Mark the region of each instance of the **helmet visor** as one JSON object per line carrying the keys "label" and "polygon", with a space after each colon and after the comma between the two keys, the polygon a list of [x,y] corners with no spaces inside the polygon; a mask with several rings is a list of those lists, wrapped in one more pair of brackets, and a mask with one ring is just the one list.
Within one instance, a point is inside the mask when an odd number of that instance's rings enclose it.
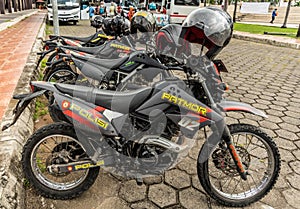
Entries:
{"label": "helmet visor", "polygon": [[201,9],[194,10],[186,19],[183,24],[183,27],[196,27],[202,30],[207,38],[216,45],[219,46],[223,46],[223,45],[228,38],[231,37],[232,31],[231,17],[226,13],[222,11],[221,13],[219,9],[211,8],[199,8]]}

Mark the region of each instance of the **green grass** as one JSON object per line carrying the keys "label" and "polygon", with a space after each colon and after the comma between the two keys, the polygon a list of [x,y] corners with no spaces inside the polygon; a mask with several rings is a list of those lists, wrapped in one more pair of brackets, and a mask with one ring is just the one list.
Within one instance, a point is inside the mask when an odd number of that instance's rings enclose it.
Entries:
{"label": "green grass", "polygon": [[46,35],[49,35],[53,33],[51,27],[50,29],[50,25],[48,24],[46,24]]}
{"label": "green grass", "polygon": [[271,26],[265,26],[261,25],[249,24],[235,23],[234,26],[234,30],[237,31],[247,32],[257,34],[264,34],[264,32],[279,33],[284,33],[288,35],[281,35],[283,36],[296,38],[297,30],[299,29],[295,28],[283,28]]}
{"label": "green grass", "polygon": [[46,99],[41,97],[37,98],[35,105],[35,112],[33,116],[34,120],[35,121],[42,116],[48,114],[48,109],[46,104],[45,103]]}

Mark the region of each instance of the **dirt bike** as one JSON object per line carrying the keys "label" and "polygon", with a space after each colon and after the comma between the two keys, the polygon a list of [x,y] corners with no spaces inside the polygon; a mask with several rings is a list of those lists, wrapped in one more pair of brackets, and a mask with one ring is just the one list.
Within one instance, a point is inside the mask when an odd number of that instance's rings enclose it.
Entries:
{"label": "dirt bike", "polygon": [[[49,57],[47,61],[48,64],[56,60],[57,53],[53,53],[53,52],[57,51],[57,47],[61,46],[86,47],[95,47],[100,46],[107,41],[116,39],[125,35],[129,35],[129,28],[124,26],[123,22],[119,20],[121,18],[117,16],[113,18],[106,18],[96,21],[98,30],[96,30],[96,33],[90,36],[86,37],[59,36],[54,35],[50,35],[48,40],[44,41],[43,52],[39,52],[40,57],[38,61],[37,66],[38,67],[45,56],[51,53]],[[103,25],[103,30],[102,28]]]}
{"label": "dirt bike", "polygon": [[[13,124],[32,99],[49,91],[53,92],[57,105],[70,123],[61,122],[48,125],[38,130],[29,138],[24,146],[22,156],[22,166],[26,177],[29,181],[38,191],[43,196],[56,199],[70,199],[78,196],[89,188],[94,182],[99,172],[100,166],[119,175],[134,178],[141,184],[143,176],[160,174],[176,165],[179,161],[185,157],[194,143],[198,130],[204,127],[210,127],[211,133],[199,152],[197,163],[197,170],[200,183],[206,192],[219,203],[228,206],[242,207],[259,200],[267,194],[273,187],[278,177],[280,168],[280,157],[278,148],[272,139],[259,128],[248,124],[237,124],[227,125],[222,114],[229,111],[241,111],[264,117],[267,117],[263,112],[247,104],[231,101],[224,101],[223,96],[226,86],[222,81],[218,69],[207,57],[189,57],[186,62],[186,67],[180,70],[186,75],[186,80],[180,79],[174,76],[166,77],[161,76],[168,68],[149,68],[135,72],[136,76],[122,83],[123,91],[115,91],[103,90],[91,87],[59,83],[31,82],[33,93],[24,95],[18,95],[13,98],[20,100],[15,109],[15,116],[12,124],[7,125],[3,129],[7,128]],[[140,87],[132,90],[133,85]],[[141,77],[145,79],[135,79]]]}

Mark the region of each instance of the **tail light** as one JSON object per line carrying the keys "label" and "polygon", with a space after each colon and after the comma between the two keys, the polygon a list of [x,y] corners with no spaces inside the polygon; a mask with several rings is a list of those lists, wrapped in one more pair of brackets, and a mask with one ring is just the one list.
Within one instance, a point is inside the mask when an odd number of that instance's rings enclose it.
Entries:
{"label": "tail light", "polygon": [[31,83],[30,86],[32,93],[35,91],[35,85],[34,87]]}
{"label": "tail light", "polygon": [[44,48],[47,52],[50,48],[47,44]]}

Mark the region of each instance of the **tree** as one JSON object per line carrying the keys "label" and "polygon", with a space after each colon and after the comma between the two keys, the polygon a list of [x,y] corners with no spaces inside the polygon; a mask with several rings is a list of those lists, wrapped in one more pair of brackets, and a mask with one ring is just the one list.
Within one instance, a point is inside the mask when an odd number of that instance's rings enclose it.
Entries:
{"label": "tree", "polygon": [[299,25],[296,37],[300,37],[300,23]]}

